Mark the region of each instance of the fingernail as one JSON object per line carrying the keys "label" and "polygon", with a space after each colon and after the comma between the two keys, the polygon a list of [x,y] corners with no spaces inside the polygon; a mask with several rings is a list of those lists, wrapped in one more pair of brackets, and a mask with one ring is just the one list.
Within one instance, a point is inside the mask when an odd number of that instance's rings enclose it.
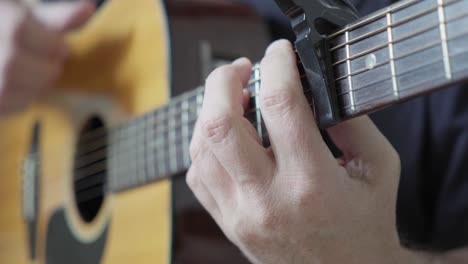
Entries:
{"label": "fingernail", "polygon": [[233,65],[240,65],[244,64],[249,63],[249,60],[247,58],[243,57],[239,58],[232,62]]}
{"label": "fingernail", "polygon": [[274,42],[270,44],[265,53],[265,55],[267,55],[274,51],[274,50],[279,49],[286,49],[291,48],[291,44],[288,40],[282,39],[280,40],[274,41]]}

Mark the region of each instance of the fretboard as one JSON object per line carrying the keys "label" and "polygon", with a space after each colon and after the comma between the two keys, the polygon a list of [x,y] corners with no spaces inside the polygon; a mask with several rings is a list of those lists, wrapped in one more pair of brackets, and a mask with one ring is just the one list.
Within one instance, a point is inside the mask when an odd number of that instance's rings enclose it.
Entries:
{"label": "fretboard", "polygon": [[[343,120],[374,111],[388,105],[468,79],[468,0],[409,0],[400,2],[361,19],[330,36],[328,40],[333,57],[333,69],[335,74],[339,108]],[[115,192],[125,190],[170,177],[190,167],[189,146],[194,126],[203,101],[204,89],[200,88],[175,98],[167,105],[143,116],[135,118],[111,131],[108,151],[109,163],[109,190]],[[268,144],[268,137],[258,106],[260,87],[260,70],[257,64],[253,69],[251,78],[247,88],[252,96],[250,109],[246,113],[246,117],[254,126],[265,143]],[[312,104],[310,89],[303,75],[304,93]]]}
{"label": "fretboard", "polygon": [[424,0],[422,1],[404,1],[360,20],[329,37],[329,41],[334,61],[334,67],[339,105],[343,118],[346,119],[376,110],[387,105],[406,100],[412,97],[438,89],[457,82],[465,80],[468,76],[468,0]]}

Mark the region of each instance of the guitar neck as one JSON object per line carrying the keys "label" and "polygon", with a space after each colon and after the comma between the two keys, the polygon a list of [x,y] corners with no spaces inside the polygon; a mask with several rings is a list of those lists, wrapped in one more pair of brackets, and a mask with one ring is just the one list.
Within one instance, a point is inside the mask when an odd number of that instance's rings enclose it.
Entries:
{"label": "guitar neck", "polygon": [[336,79],[336,91],[338,98],[339,106],[343,119],[347,119],[374,111],[385,106],[400,102],[419,95],[433,91],[464,80],[468,77],[468,9],[468,0],[432,0],[414,1],[401,2],[360,20],[353,24],[348,26],[329,37],[330,49],[332,53],[334,70]]}
{"label": "guitar neck", "polygon": [[[333,59],[333,67],[338,105],[343,120],[371,112],[392,104],[468,79],[468,4],[468,0],[428,0],[420,1],[410,0],[398,3],[361,19],[328,37],[328,41]],[[170,104],[147,114],[133,119],[110,132],[109,169],[109,190],[115,192],[126,190],[170,177],[184,171],[190,166],[189,147],[192,133],[203,101],[204,89],[200,88],[173,99]],[[246,111],[246,117],[254,126],[266,145],[268,145],[268,137],[258,106],[260,87],[260,70],[257,64],[253,69],[247,88],[251,94],[250,109]],[[311,91],[303,75],[304,93],[312,105]]]}

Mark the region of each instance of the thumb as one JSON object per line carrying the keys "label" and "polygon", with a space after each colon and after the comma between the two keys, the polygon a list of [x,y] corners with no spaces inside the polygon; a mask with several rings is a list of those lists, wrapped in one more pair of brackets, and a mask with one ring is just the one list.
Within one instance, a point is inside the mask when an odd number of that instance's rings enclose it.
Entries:
{"label": "thumb", "polygon": [[343,153],[345,161],[350,161],[356,159],[360,159],[372,164],[379,166],[384,166],[389,164],[389,161],[394,161],[399,162],[398,155],[392,146],[385,137],[378,129],[370,119],[368,116],[363,116],[342,123],[328,129],[328,133],[335,144]]}
{"label": "thumb", "polygon": [[84,24],[90,18],[94,11],[94,5],[90,1],[84,0],[68,2],[62,2],[44,3],[40,4],[34,8],[34,13],[41,22],[57,31],[61,32],[65,32],[74,30],[78,28]]}

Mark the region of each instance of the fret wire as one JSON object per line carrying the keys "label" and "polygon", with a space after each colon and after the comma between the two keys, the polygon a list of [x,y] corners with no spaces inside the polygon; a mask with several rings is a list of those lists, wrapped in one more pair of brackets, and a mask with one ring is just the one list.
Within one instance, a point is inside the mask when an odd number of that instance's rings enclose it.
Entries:
{"label": "fret wire", "polygon": [[182,138],[183,162],[184,166],[188,166],[190,163],[189,151],[190,139],[191,138],[189,128],[188,126],[189,122],[189,117],[188,112],[189,106],[187,101],[184,101],[182,105],[182,124],[183,122],[182,129],[182,134],[181,132]]}
{"label": "fret wire", "polygon": [[154,124],[152,124],[151,119],[152,121],[152,117],[151,115],[147,115],[145,119],[146,126],[145,135],[145,149],[146,157],[148,157],[148,160],[146,166],[145,164],[147,174],[147,178],[151,180],[154,175],[156,175],[156,162],[154,156],[154,152],[150,145],[149,144],[150,140],[152,140],[150,133],[152,131]]}
{"label": "fret wire", "polygon": [[444,6],[444,0],[437,0],[438,6],[438,10],[440,29],[443,56],[444,60],[444,65],[446,77],[448,80],[452,79],[452,72],[450,63],[449,50],[447,37],[446,20]]}
{"label": "fret wire", "polygon": [[[350,96],[351,108],[354,113],[355,109],[355,100],[353,90],[353,81],[351,75],[351,62],[349,58],[350,56],[350,46],[348,45],[346,45],[346,52],[347,62],[346,60],[347,66],[347,71],[349,75],[347,80],[350,92],[349,95]],[[347,43],[349,39],[349,31],[346,31],[345,36]]]}
{"label": "fret wire", "polygon": [[[159,148],[154,148],[156,152],[156,160],[157,160],[156,164],[158,164],[158,174],[160,175],[164,175],[166,172],[166,168],[164,152],[165,151],[164,148],[161,148],[157,147]],[[160,137],[156,137],[155,144],[157,146],[164,146],[164,140],[159,136]],[[158,119],[162,114],[163,116],[163,122],[157,122],[160,123],[161,125],[165,125],[166,120],[164,114],[166,112],[162,112],[162,111],[158,113]],[[160,144],[161,141],[163,144]]]}
{"label": "fret wire", "polygon": [[139,128],[138,130],[139,124],[138,119],[134,119],[131,126],[131,148],[135,150],[133,157],[131,157],[132,155],[129,156],[134,159],[132,163],[131,161],[132,176],[131,178],[133,182],[130,184],[137,184],[139,179],[138,162],[139,146],[138,142],[139,134]]}
{"label": "fret wire", "polygon": [[[260,81],[261,76],[260,67],[256,67],[254,71],[255,80],[256,79],[260,80],[259,81],[255,82],[255,92],[256,94],[260,94],[260,91],[261,85]],[[262,123],[262,116],[260,111],[257,111],[256,117],[257,125],[257,131],[260,136],[261,138],[263,134]],[[260,104],[260,96],[257,96],[255,99],[255,107],[258,107]]]}
{"label": "fret wire", "polygon": [[[175,144],[169,144],[169,158],[170,170],[176,170],[177,168],[177,158],[174,158],[175,155],[176,157],[176,152],[175,147],[174,149]],[[174,122],[175,114],[174,116],[173,110],[174,112],[174,107],[171,107],[169,111],[169,115],[174,117],[174,118],[170,118],[169,121],[168,125],[169,127],[173,126]],[[169,142],[174,140],[176,131],[175,129],[170,129],[168,133],[169,133]]]}
{"label": "fret wire", "polygon": [[396,68],[394,56],[394,55],[393,34],[391,25],[392,23],[392,14],[388,12],[387,17],[387,22],[389,26],[387,31],[388,37],[388,41],[389,55],[391,71],[392,84],[394,96],[398,99],[400,95],[399,95],[397,79],[396,78]]}
{"label": "fret wire", "polygon": [[[147,147],[145,143],[146,137],[146,133],[144,133],[148,130],[145,116],[142,116],[142,118],[140,121],[140,129],[139,133],[140,147],[139,153],[141,158],[146,160],[146,149]],[[146,182],[147,180],[148,175],[147,170],[147,162],[145,162],[142,167],[141,166],[139,170],[140,176],[140,181]]]}

